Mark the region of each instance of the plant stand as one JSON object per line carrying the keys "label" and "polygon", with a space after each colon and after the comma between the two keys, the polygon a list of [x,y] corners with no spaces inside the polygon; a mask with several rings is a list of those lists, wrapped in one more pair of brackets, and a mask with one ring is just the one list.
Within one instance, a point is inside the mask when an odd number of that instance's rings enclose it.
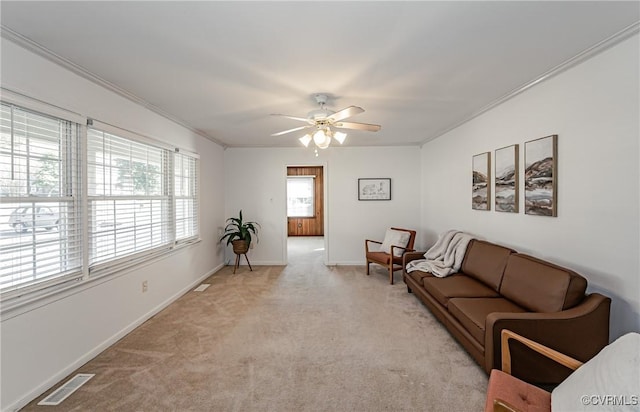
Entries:
{"label": "plant stand", "polygon": [[240,260],[241,255],[244,255],[251,272],[252,270],[252,268],[246,253],[236,253],[236,257],[235,262],[233,274],[237,273],[236,272],[236,270],[239,266]]}
{"label": "plant stand", "polygon": [[232,242],[233,250],[236,255],[236,257],[233,274],[235,274],[240,262],[241,255],[244,255],[251,272],[252,268],[246,253],[249,249],[249,244],[244,240],[234,240]]}

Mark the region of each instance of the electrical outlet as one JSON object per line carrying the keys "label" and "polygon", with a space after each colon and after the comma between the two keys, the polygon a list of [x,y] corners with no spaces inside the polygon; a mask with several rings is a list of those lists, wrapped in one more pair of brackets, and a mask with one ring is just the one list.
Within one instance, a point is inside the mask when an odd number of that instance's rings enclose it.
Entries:
{"label": "electrical outlet", "polygon": [[148,282],[149,281],[145,280],[142,283],[142,291],[143,293],[147,292],[148,288]]}

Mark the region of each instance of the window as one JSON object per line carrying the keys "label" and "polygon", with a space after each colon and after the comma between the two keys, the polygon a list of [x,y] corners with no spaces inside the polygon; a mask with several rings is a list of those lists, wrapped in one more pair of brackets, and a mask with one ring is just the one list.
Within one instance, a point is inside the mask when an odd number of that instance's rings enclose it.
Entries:
{"label": "window", "polygon": [[197,158],[191,155],[176,153],[174,156],[174,182],[176,242],[183,242],[198,237],[198,203]]}
{"label": "window", "polygon": [[89,266],[93,267],[100,263],[131,256],[159,248],[168,248],[173,242],[172,225],[173,214],[169,186],[169,150],[127,139],[94,129],[88,129],[88,156],[87,160],[89,240]]}
{"label": "window", "polygon": [[0,191],[2,198],[0,209],[0,290],[4,295],[18,289],[38,289],[43,286],[82,278],[82,250],[80,224],[79,183],[78,174],[79,164],[77,155],[79,138],[77,125],[72,122],[29,111],[3,102],[1,106],[0,149]]}
{"label": "window", "polygon": [[315,201],[314,197],[315,185],[315,176],[287,176],[287,213],[288,217],[315,217],[315,212],[314,205]]}
{"label": "window", "polygon": [[[49,294],[53,287],[66,286],[68,282],[84,282],[97,275],[108,274],[167,252],[178,244],[186,244],[199,240],[199,160],[197,156],[99,122],[99,126],[83,127],[86,118],[7,91],[3,96],[0,115],[0,254],[0,292],[4,311]],[[37,112],[15,105],[24,101]]]}

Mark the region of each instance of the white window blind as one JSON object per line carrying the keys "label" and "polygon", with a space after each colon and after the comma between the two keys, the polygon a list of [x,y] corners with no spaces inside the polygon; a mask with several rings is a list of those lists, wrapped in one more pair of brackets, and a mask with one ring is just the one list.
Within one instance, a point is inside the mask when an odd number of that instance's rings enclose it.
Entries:
{"label": "white window blind", "polygon": [[90,271],[99,268],[102,263],[125,259],[129,260],[170,247],[174,238],[173,229],[173,203],[170,194],[170,152],[166,149],[128,139],[90,128],[87,143],[89,238],[89,259]]}
{"label": "white window blind", "polygon": [[311,217],[315,216],[314,204],[315,202],[314,196],[315,190],[315,176],[288,176],[287,181],[287,211],[288,217]]}
{"label": "white window blind", "polygon": [[175,204],[175,215],[176,243],[182,243],[193,239],[197,239],[199,235],[198,184],[198,159],[193,156],[181,153],[175,153],[174,158],[174,182]]}
{"label": "white window blind", "polygon": [[43,110],[49,107],[43,102],[36,102],[37,111],[17,106],[13,100],[4,101],[0,105],[0,292],[3,303],[0,311],[10,310],[22,304],[48,296],[50,292],[65,289],[73,282],[80,284],[95,275],[108,274],[167,252],[176,244],[186,244],[199,240],[199,155],[178,151],[166,144],[126,131],[119,137],[116,126],[104,131],[96,127],[86,128],[62,109]]}
{"label": "white window blind", "polygon": [[72,122],[33,112],[11,105],[2,103],[1,107],[0,148],[0,192],[2,202],[0,206],[0,289],[3,297],[30,289],[40,289],[47,286],[81,278],[82,259],[79,167],[78,154],[79,130],[78,125]]}

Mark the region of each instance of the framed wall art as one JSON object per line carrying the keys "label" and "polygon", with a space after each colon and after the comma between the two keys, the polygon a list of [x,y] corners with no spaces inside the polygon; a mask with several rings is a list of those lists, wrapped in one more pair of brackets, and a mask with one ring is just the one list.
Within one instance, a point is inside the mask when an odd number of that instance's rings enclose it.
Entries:
{"label": "framed wall art", "polygon": [[495,150],[494,160],[495,168],[495,202],[495,211],[518,213],[519,209],[519,145],[517,144]]}
{"label": "framed wall art", "polygon": [[490,184],[491,179],[490,166],[490,152],[486,152],[473,156],[472,161],[472,209],[479,210],[490,210],[491,185]]}
{"label": "framed wall art", "polygon": [[358,178],[358,200],[391,200],[391,178]]}
{"label": "framed wall art", "polygon": [[557,217],[557,135],[551,135],[545,137],[526,142],[525,145],[525,174],[524,178],[525,190],[525,214]]}

